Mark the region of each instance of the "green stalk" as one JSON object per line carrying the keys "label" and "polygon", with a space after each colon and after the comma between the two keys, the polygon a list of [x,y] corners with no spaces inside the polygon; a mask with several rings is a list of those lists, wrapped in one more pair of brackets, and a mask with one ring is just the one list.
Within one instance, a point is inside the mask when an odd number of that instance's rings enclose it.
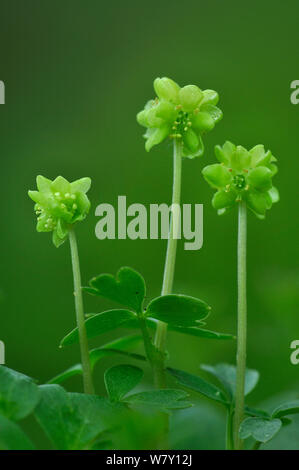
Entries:
{"label": "green stalk", "polygon": [[[161,295],[171,294],[172,290],[174,276],[177,244],[177,236],[179,228],[179,213],[175,210],[171,215],[170,228],[165,263],[163,282]],[[159,363],[155,367],[155,377],[156,385],[160,388],[165,388],[166,383],[165,372],[165,360],[166,346],[167,324],[159,321],[157,327],[154,343],[160,355]],[[173,181],[172,200],[172,204],[180,205],[181,187],[182,155],[181,150],[181,144],[176,138],[174,141],[173,157],[174,161]]]}
{"label": "green stalk", "polygon": [[81,279],[79,259],[76,237],[74,230],[71,228],[69,231],[69,237],[71,253],[72,264],[74,283],[74,290],[76,314],[76,318],[79,336],[83,377],[84,392],[88,394],[93,394],[94,390],[90,362],[87,336],[85,323],[83,302],[81,284]]}
{"label": "green stalk", "polygon": [[238,317],[237,340],[237,360],[236,383],[235,411],[234,422],[234,439],[235,449],[241,449],[243,445],[243,441],[239,437],[239,431],[240,425],[243,419],[244,411],[244,397],[245,383],[246,361],[247,320],[246,284],[246,259],[247,225],[247,209],[245,201],[241,201],[239,204],[238,229]]}
{"label": "green stalk", "polygon": [[227,412],[226,432],[226,450],[232,450],[234,449],[233,438],[233,432],[232,434],[233,428],[233,411],[231,407],[230,407]]}

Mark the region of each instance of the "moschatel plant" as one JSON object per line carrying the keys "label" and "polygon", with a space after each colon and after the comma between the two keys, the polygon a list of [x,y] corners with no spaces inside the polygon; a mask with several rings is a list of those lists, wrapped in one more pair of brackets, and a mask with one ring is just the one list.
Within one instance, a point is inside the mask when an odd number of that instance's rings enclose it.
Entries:
{"label": "moschatel plant", "polygon": [[[204,151],[202,136],[205,132],[212,130],[217,122],[222,119],[222,112],[216,105],[219,100],[218,92],[211,90],[201,90],[197,85],[188,85],[181,87],[168,77],[154,79],[154,89],[157,96],[146,103],[144,110],[138,113],[137,122],[146,128],[144,136],[146,140],[145,147],[147,151],[167,138],[173,139],[173,169],[172,211],[161,295],[163,296],[171,294],[173,285],[179,224],[179,214],[177,210],[180,204],[181,190],[182,157],[193,158],[203,155]],[[160,354],[160,358],[153,367],[157,385],[164,388],[166,382],[165,375],[165,368],[167,324],[160,320],[157,326],[154,342],[156,349]]]}
{"label": "moschatel plant", "polygon": [[[169,78],[158,78],[153,82],[156,95],[137,116],[138,122],[146,128],[145,138],[147,151],[167,138],[173,140],[174,158],[173,205],[161,295],[145,304],[146,286],[142,275],[130,267],[121,267],[116,275],[100,274],[91,279],[88,286],[82,287],[75,227],[76,223],[85,219],[91,207],[87,195],[91,182],[90,178],[82,178],[71,183],[61,176],[52,181],[42,176],[37,177],[37,191],[29,191],[29,196],[35,203],[38,232],[51,232],[54,245],[58,248],[69,238],[74,281],[76,325],[61,341],[62,348],[80,344],[81,361],[58,374],[43,385],[38,385],[32,378],[0,365],[0,449],[19,450],[36,448],[22,428],[22,420],[32,416],[43,430],[53,448],[61,450],[142,449],[168,449],[168,414],[192,406],[192,400],[184,389],[201,394],[224,406],[227,412],[226,449],[242,449],[245,441],[246,448],[256,449],[276,435],[281,428],[292,421],[286,416],[299,413],[299,401],[282,404],[271,412],[248,407],[244,399],[258,383],[259,375],[256,370],[246,369],[246,330],[247,320],[246,283],[246,256],[247,208],[261,219],[279,198],[278,190],[271,183],[277,170],[274,156],[260,144],[249,151],[229,142],[214,149],[219,163],[206,166],[203,170],[204,179],[216,190],[211,204],[221,215],[238,207],[238,301],[237,364],[201,365],[202,369],[219,383],[210,382],[196,375],[167,366],[166,335],[167,329],[175,333],[216,340],[232,340],[234,336],[208,330],[205,326],[211,307],[203,300],[172,292],[175,267],[178,221],[175,205],[180,203],[182,157],[193,158],[204,153],[202,135],[213,128],[222,117],[222,112],[216,106],[219,97],[214,90],[201,90],[195,85],[180,86]],[[120,357],[131,363],[119,363],[104,372],[105,396],[97,395],[93,382],[96,365],[108,356]],[[85,313],[83,305],[83,292],[111,302],[113,308],[94,314]],[[90,350],[87,341],[119,328],[130,330],[128,334]],[[60,385],[75,375],[83,376],[83,393],[69,392]],[[153,374],[153,386],[142,382],[143,370],[148,364]],[[180,388],[168,387],[168,382],[175,379]],[[138,348],[143,345],[144,355]]]}

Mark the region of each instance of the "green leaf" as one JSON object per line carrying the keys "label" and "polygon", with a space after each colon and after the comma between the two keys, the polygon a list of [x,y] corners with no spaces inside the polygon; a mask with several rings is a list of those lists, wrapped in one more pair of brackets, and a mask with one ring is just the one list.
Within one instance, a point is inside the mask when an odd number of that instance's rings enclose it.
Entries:
{"label": "green leaf", "polygon": [[[169,323],[168,330],[197,337],[202,337],[208,339],[224,340],[228,340],[237,339],[234,335],[222,333],[217,332],[197,327],[180,327],[170,324]],[[130,320],[123,325],[126,328],[134,329],[135,328],[140,328],[139,322],[137,318],[133,318],[135,319]],[[157,326],[157,320],[152,319],[147,317],[146,321],[147,327],[155,330]]]}
{"label": "green leaf", "polygon": [[106,387],[109,397],[112,402],[116,402],[120,401],[123,397],[139,383],[143,376],[143,372],[140,368],[130,365],[117,365],[105,371],[104,378]]}
{"label": "green leaf", "polygon": [[269,413],[263,410],[257,409],[251,407],[245,406],[244,409],[244,413],[249,416],[254,417],[258,417],[268,419],[272,418],[271,417]]}
{"label": "green leaf", "polygon": [[[89,355],[91,363],[91,368],[94,369],[96,363],[104,357],[111,355],[118,354],[124,354],[126,349],[130,349],[135,347],[142,341],[142,337],[139,335],[129,335],[110,342],[98,348],[94,349],[89,352]],[[48,384],[57,384],[61,383],[70,378],[76,375],[82,375],[82,364],[76,364],[56,376],[48,381]],[[137,354],[132,357],[136,358]]]}
{"label": "green leaf", "polygon": [[[233,365],[221,363],[214,366],[206,365],[202,365],[201,368],[216,377],[224,387],[228,393],[230,397],[235,397],[236,381],[236,367]],[[258,371],[251,369],[246,369],[245,382],[245,396],[249,394],[253,390],[257,384],[259,379],[259,375]]]}
{"label": "green leaf", "polygon": [[165,389],[161,390],[145,391],[126,397],[123,401],[129,404],[138,405],[142,405],[150,407],[157,407],[161,409],[178,409],[187,408],[193,405],[189,402],[183,400],[189,397],[187,393],[181,390],[171,389]]}
{"label": "green leaf", "polygon": [[184,328],[171,325],[169,329],[170,331],[174,331],[176,332],[204,338],[209,339],[226,340],[230,340],[235,339],[235,335],[221,333],[201,328],[195,327]]}
{"label": "green leaf", "polygon": [[245,439],[249,437],[253,437],[256,441],[260,442],[265,443],[272,439],[279,431],[282,425],[281,420],[277,419],[268,420],[260,418],[250,418],[245,419],[241,424],[239,434],[241,439]]}
{"label": "green leaf", "polygon": [[82,375],[82,365],[80,364],[75,364],[69,368],[54,377],[47,382],[49,384],[59,384],[65,381],[74,376],[78,375]]}
{"label": "green leaf", "polygon": [[145,283],[143,277],[137,272],[131,268],[127,267],[122,267],[115,276],[108,274],[102,274],[92,279],[89,283],[93,291],[87,290],[89,292],[116,302],[122,305],[132,309],[136,312],[142,311],[142,306],[145,295]]}
{"label": "green leaf", "polygon": [[177,379],[178,383],[207,397],[223,404],[228,405],[229,401],[223,391],[214,385],[206,381],[200,377],[186,372],[171,368],[167,368],[168,372]]}
{"label": "green leaf", "polygon": [[0,414],[12,420],[17,421],[22,419],[29,415],[35,408],[40,398],[39,391],[37,386],[32,379],[22,374],[4,366],[0,366]]}
{"label": "green leaf", "polygon": [[[117,328],[121,326],[125,322],[130,319],[135,317],[134,313],[127,310],[109,310],[92,316],[86,320],[85,324],[88,338],[93,338],[107,332]],[[76,328],[63,338],[61,342],[61,346],[65,346],[77,343],[79,342],[78,329]]]}
{"label": "green leaf", "polygon": [[0,450],[33,450],[34,446],[19,426],[19,425],[15,423],[0,415]]}
{"label": "green leaf", "polygon": [[207,317],[211,308],[203,301],[196,298],[183,295],[173,295],[175,294],[158,297],[151,301],[146,310],[146,315],[167,323],[170,324],[181,327],[195,326],[201,320]]}
{"label": "green leaf", "polygon": [[286,415],[297,414],[299,413],[299,400],[295,400],[295,401],[288,402],[278,406],[272,413],[272,418],[280,418],[286,416]]}
{"label": "green leaf", "polygon": [[35,415],[40,425],[58,450],[79,450],[88,448],[92,445],[93,441],[100,433],[109,428],[109,421],[115,410],[113,406],[107,399],[100,397],[91,395],[75,393],[67,393],[60,385],[44,385],[39,387],[41,392],[42,398],[35,411]]}

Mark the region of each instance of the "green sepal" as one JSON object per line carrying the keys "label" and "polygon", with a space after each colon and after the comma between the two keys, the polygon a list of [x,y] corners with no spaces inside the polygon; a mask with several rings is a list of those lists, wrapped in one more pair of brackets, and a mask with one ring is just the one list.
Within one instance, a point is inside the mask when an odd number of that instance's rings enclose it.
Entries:
{"label": "green sepal", "polygon": [[165,124],[165,125],[159,128],[148,128],[146,133],[145,134],[146,142],[145,147],[146,151],[150,151],[153,146],[157,145],[163,141],[169,134],[170,133],[170,129],[169,125]]}

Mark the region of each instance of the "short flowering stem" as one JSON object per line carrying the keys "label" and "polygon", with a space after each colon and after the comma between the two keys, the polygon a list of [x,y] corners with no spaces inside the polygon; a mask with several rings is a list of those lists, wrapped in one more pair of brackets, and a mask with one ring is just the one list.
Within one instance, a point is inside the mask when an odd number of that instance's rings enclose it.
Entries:
{"label": "short flowering stem", "polygon": [[69,236],[74,282],[74,290],[76,314],[76,318],[79,336],[83,377],[84,392],[88,394],[93,394],[94,390],[90,362],[87,336],[85,324],[83,301],[82,295],[80,267],[77,243],[75,233],[73,227],[69,231]]}
{"label": "short flowering stem", "polygon": [[[177,243],[180,221],[179,210],[181,191],[181,181],[182,155],[181,142],[175,138],[174,143],[174,152],[173,156],[174,160],[173,185],[172,202],[172,209],[170,227],[165,264],[162,290],[161,295],[167,295],[171,293],[172,289],[174,276],[176,255]],[[161,360],[155,371],[156,381],[158,387],[165,387],[165,373],[164,360],[166,349],[167,324],[163,322],[158,322],[155,339],[155,346],[161,354]]]}
{"label": "short flowering stem", "polygon": [[244,411],[244,396],[245,384],[246,362],[247,318],[246,285],[246,260],[247,226],[247,209],[245,201],[241,201],[239,204],[238,231],[238,314],[237,341],[237,361],[236,384],[235,406],[234,427],[234,441],[235,449],[241,449],[243,443],[239,436],[239,431],[240,425],[243,419]]}

